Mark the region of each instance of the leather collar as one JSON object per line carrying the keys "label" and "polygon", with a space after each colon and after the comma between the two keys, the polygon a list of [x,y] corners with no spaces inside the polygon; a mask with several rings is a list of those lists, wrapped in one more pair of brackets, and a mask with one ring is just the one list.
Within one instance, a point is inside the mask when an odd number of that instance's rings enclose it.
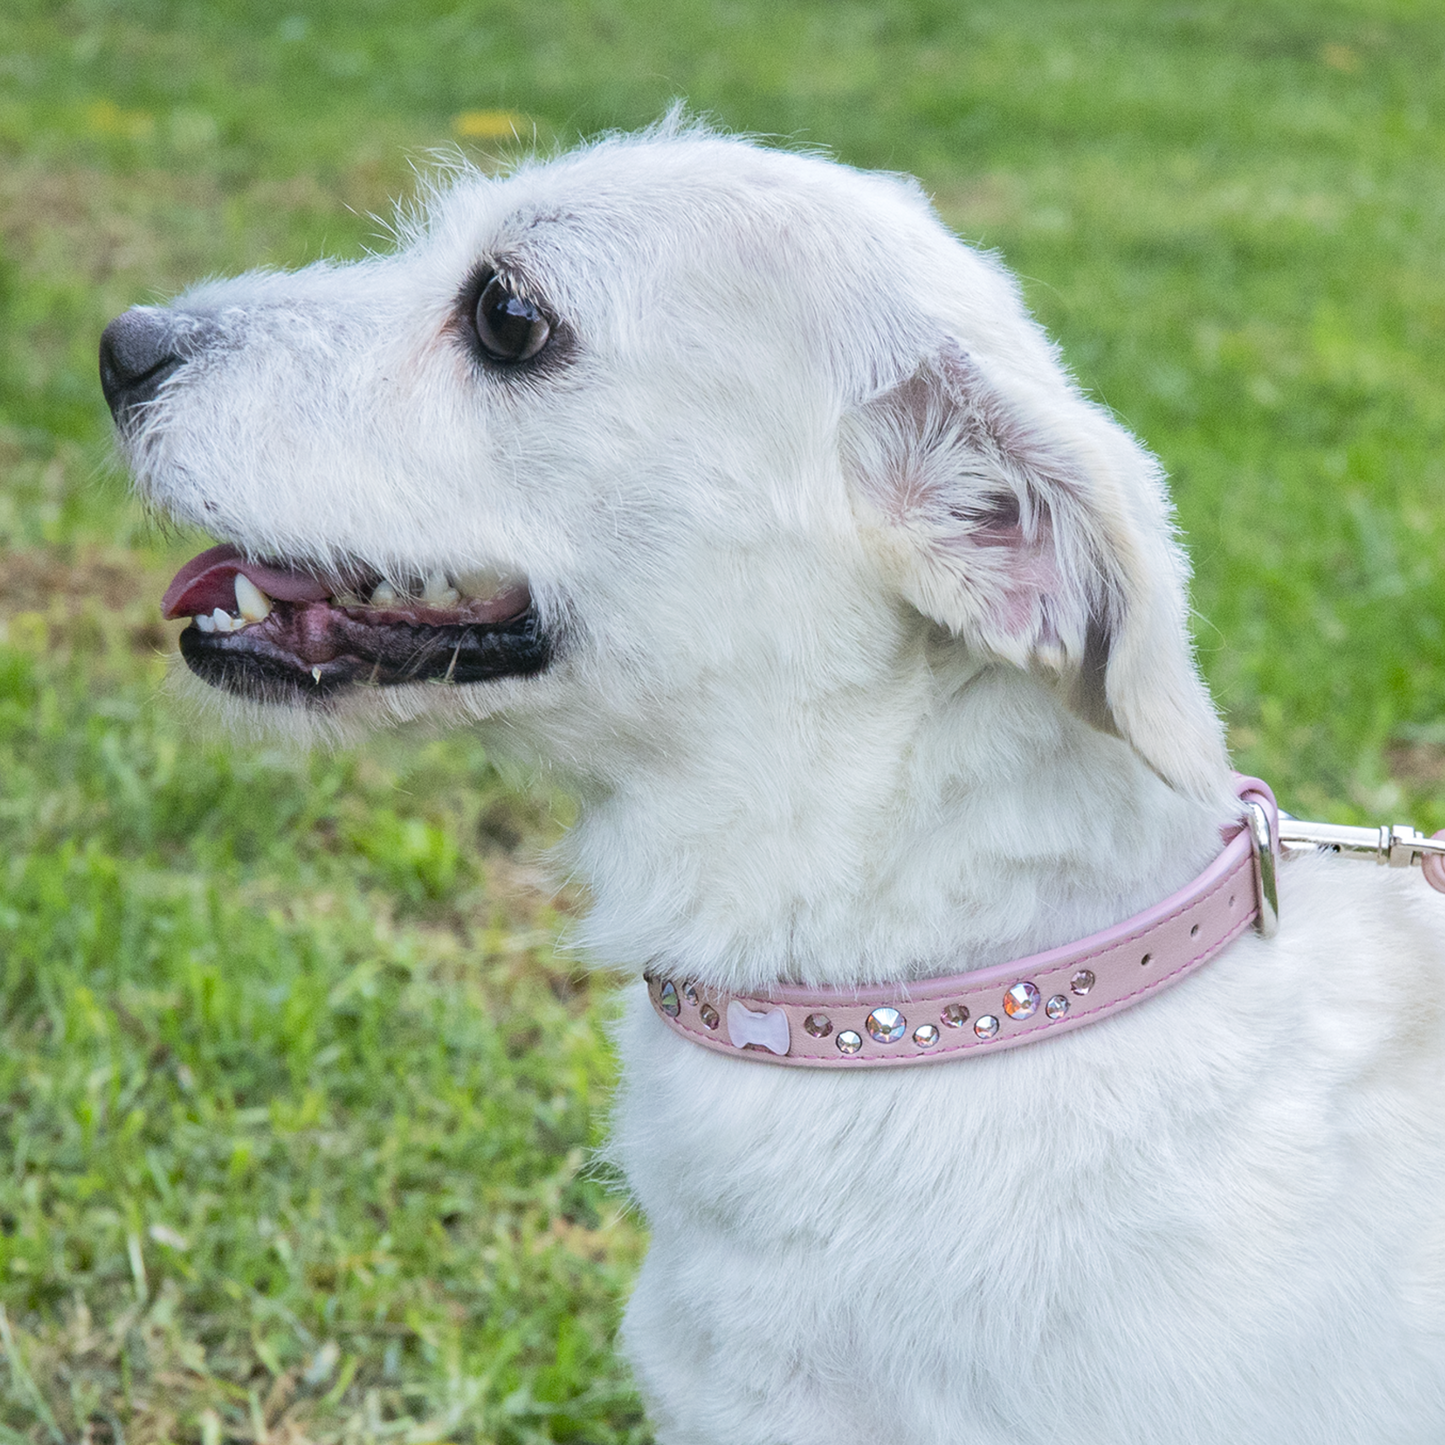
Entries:
{"label": "leather collar", "polygon": [[716,1051],[772,1064],[827,1068],[891,1067],[975,1056],[1030,1043],[1108,1017],[1174,984],[1204,964],[1252,925],[1271,934],[1278,916],[1273,877],[1278,852],[1279,814],[1271,789],[1259,779],[1236,776],[1236,792],[1242,803],[1242,822],[1227,834],[1223,850],[1197,878],[1158,904],[1117,925],[1062,947],[977,971],[883,986],[814,989],[778,984],[762,995],[739,995],[702,986],[677,975],[649,970],[646,975],[651,1003],[668,1027],[695,1043]]}

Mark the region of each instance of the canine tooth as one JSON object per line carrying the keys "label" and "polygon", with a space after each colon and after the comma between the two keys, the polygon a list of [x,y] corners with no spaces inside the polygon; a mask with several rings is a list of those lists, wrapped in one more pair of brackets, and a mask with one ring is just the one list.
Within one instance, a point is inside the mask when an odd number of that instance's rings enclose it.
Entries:
{"label": "canine tooth", "polygon": [[204,633],[214,633],[216,629],[215,623],[213,619],[210,615],[196,615],[193,619],[195,626]]}
{"label": "canine tooth", "polygon": [[237,572],[234,581],[237,608],[242,618],[249,622],[259,622],[264,620],[273,608],[270,598],[247,577],[242,573]]}
{"label": "canine tooth", "polygon": [[322,677],[322,672],[321,668],[318,664],[311,669],[311,673],[314,683],[319,684]]}
{"label": "canine tooth", "polygon": [[392,604],[398,600],[398,596],[394,588],[387,581],[382,581],[374,588],[370,601],[373,606],[380,606]]}
{"label": "canine tooth", "polygon": [[238,619],[234,619],[230,614],[218,606],[211,615],[215,630],[219,632],[228,633],[235,630]]}

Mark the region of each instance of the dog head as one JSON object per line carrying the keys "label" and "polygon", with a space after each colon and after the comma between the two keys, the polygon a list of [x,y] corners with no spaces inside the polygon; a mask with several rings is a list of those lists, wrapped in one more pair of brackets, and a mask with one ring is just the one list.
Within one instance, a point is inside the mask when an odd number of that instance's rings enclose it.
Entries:
{"label": "dog head", "polygon": [[716,728],[756,726],[760,690],[778,715],[813,690],[887,686],[899,651],[926,645],[967,673],[1002,668],[1035,677],[1093,727],[1114,733],[1179,790],[1210,796],[1224,773],[1220,728],[1194,668],[1185,625],[1185,574],[1157,465],[1117,423],[1078,393],[1000,266],[947,234],[914,184],[675,125],[522,167],[502,180],[464,172],[434,194],[394,255],[202,284],[166,308],[138,308],[111,324],[102,343],[102,375],[124,451],[147,500],[223,541],[181,573],[166,598],[171,614],[192,616],[181,650],[193,672],[251,708],[344,725],[423,715],[494,720],[562,761],[586,746],[618,768],[633,749],[667,750],[707,695]]}

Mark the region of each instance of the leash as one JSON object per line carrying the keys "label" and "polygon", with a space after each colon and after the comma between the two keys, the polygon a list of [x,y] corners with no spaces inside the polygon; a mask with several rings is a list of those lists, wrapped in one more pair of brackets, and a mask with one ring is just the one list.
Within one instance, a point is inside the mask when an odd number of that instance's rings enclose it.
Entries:
{"label": "leash", "polygon": [[1224,849],[1197,878],[1155,906],[1075,943],[981,970],[919,981],[855,988],[770,987],[764,995],[740,995],[651,970],[644,973],[654,1010],[673,1032],[714,1051],[774,1064],[824,1068],[888,1067],[932,1062],[1011,1048],[1096,1021],[1140,1002],[1200,968],[1251,926],[1268,939],[1279,927],[1277,870],[1280,859],[1320,850],[1400,869],[1419,863],[1429,886],[1445,894],[1445,830],[1429,839],[1409,826],[1353,827],[1300,821],[1279,810],[1270,787],[1259,779],[1235,775],[1235,790],[1242,803],[1242,822],[1226,837]]}

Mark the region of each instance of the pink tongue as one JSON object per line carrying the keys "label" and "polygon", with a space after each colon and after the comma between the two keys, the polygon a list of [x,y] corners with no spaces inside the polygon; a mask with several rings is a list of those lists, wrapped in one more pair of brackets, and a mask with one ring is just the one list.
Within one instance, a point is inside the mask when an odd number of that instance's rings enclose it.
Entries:
{"label": "pink tongue", "polygon": [[217,607],[229,612],[235,611],[235,576],[242,573],[271,598],[286,601],[318,601],[328,597],[332,589],[309,574],[261,563],[246,561],[239,549],[228,543],[207,550],[182,567],[166,590],[162,600],[163,614],[167,619],[211,613]]}

